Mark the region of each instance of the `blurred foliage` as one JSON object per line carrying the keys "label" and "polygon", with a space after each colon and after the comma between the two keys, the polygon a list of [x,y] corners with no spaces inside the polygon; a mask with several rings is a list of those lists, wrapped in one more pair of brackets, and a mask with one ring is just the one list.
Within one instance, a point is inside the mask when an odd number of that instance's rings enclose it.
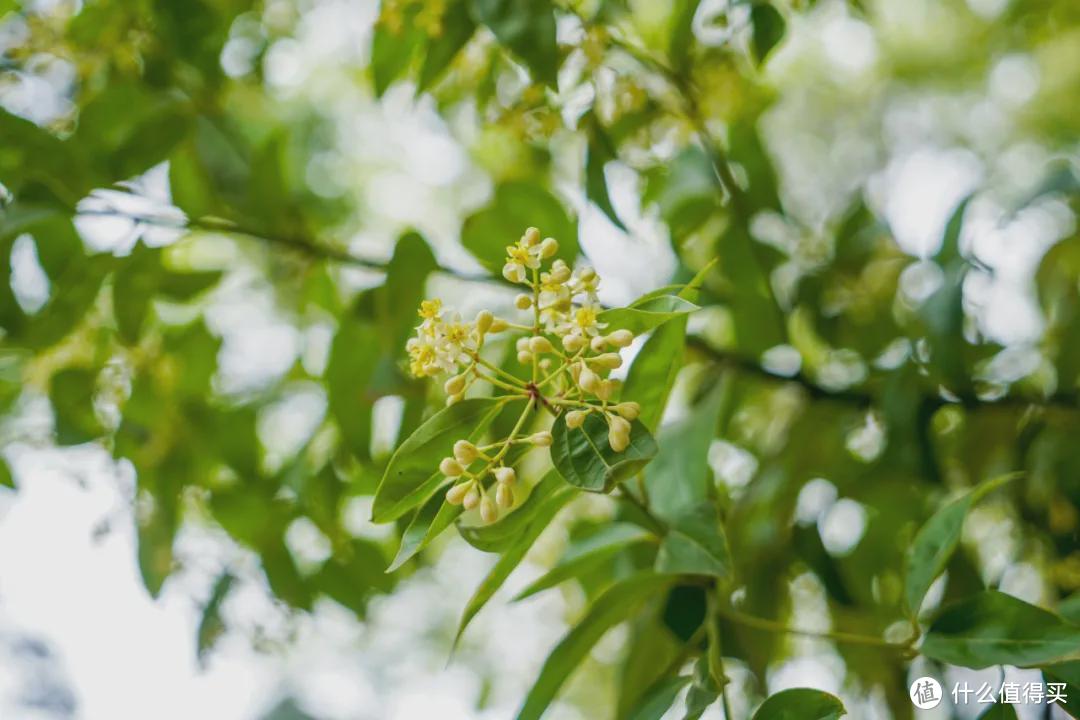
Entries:
{"label": "blurred foliage", "polygon": [[[461,632],[551,524],[566,531],[565,554],[521,596],[577,584],[589,605],[554,649],[518,716],[537,719],[607,630],[624,622],[629,630],[613,694],[591,695],[589,717],[659,718],[679,697],[689,718],[728,700],[732,663],[748,670],[754,718],[838,717],[844,705],[823,692],[802,688],[763,698],[768,672],[796,653],[792,629],[806,629],[845,661],[844,697],[880,693],[894,718],[913,716],[907,693],[910,664],[1036,667],[1080,696],[1080,613],[1080,485],[1080,239],[1074,218],[1080,202],[1080,6],[1073,0],[903,2],[547,0],[384,0],[371,29],[367,66],[351,80],[372,96],[430,99],[492,182],[491,200],[464,219],[457,236],[481,272],[454,270],[417,232],[403,232],[388,261],[356,255],[345,239],[365,227],[364,207],[347,194],[316,191],[308,158],[335,150],[328,117],[273,93],[263,68],[311,2],[90,0],[80,3],[0,2],[0,22],[19,40],[2,48],[5,83],[53,62],[71,70],[65,109],[42,119],[5,101],[0,114],[0,272],[14,279],[19,248],[31,243],[48,295],[37,307],[0,282],[0,408],[15,428],[33,398],[48,397],[56,445],[98,442],[134,468],[140,569],[154,596],[182,565],[175,540],[186,522],[218,527],[260,559],[271,593],[299,612],[328,597],[364,618],[368,602],[438,555],[433,540],[450,531],[499,559],[465,611]],[[446,449],[429,449],[415,432],[444,404],[441,389],[407,376],[402,349],[429,279],[453,275],[500,290],[502,250],[528,224],[559,238],[567,263],[580,258],[579,215],[585,201],[632,236],[652,221],[662,224],[678,262],[671,289],[608,312],[612,324],[650,333],[630,367],[625,392],[642,403],[641,425],[657,439],[652,452],[605,477],[577,477],[571,448],[531,474],[529,499],[492,527],[444,503],[427,474]],[[831,169],[830,145],[850,149],[864,117],[888,99],[945,95],[967,106],[963,127],[939,127],[941,148],[963,148],[987,169],[922,258],[899,245],[866,168]],[[972,287],[993,277],[966,228],[978,200],[1002,209],[999,225],[1040,207],[1068,217],[1031,279],[1040,312],[1037,338],[1010,346],[981,323]],[[325,364],[297,361],[271,383],[239,392],[222,386],[222,334],[208,318],[211,307],[252,273],[273,290],[274,310],[296,328],[332,327]],[[286,458],[260,428],[260,419],[298,389],[314,387],[326,398],[326,415]],[[978,131],[1005,113],[977,89],[1017,59],[1038,78],[1033,96],[1005,122],[1006,140],[988,143]],[[856,52],[869,34],[877,62],[871,77],[832,77],[805,43],[832,16],[851,32],[826,41]],[[137,239],[130,249],[104,252],[82,239],[77,219],[127,218]],[[200,654],[211,653],[233,576],[226,570],[214,584],[197,637]],[[394,528],[378,541],[347,528],[344,509],[357,498],[370,498],[384,475],[373,518]],[[142,173],[166,167],[171,200],[130,210]],[[483,432],[506,422],[478,398],[455,405],[454,424]],[[330,547],[324,560],[299,559],[287,535],[299,521],[314,526]],[[384,398],[400,405],[391,434],[409,450],[393,457],[375,436]],[[797,177],[784,161],[792,146],[822,145],[812,177]],[[861,512],[863,532],[842,548],[829,536],[830,525],[856,525],[836,498]],[[1007,565],[1032,571],[1021,600],[999,591]],[[610,493],[604,521],[581,509],[582,490]],[[629,171],[639,214],[618,199],[612,170]],[[1002,160],[1019,147],[1040,160],[1020,174]],[[240,43],[249,53],[247,70],[225,70],[226,51]],[[151,241],[150,228],[177,231],[172,244]],[[921,296],[904,283],[919,276],[935,279]],[[885,169],[888,148],[874,147],[874,171]],[[0,486],[21,483],[0,460]],[[357,288],[354,268],[378,278]],[[304,716],[288,702],[273,717]],[[784,133],[767,130],[786,111]],[[699,271],[701,287],[679,297]]]}

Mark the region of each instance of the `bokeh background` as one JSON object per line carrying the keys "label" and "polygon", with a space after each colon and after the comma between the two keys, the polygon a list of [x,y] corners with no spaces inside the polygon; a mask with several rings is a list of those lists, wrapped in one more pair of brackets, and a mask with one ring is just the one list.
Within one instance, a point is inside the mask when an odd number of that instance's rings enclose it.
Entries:
{"label": "bokeh background", "polygon": [[[754,209],[744,224],[784,317],[777,336],[735,257],[722,255],[707,308],[690,321],[699,352],[687,371],[721,357],[746,371],[747,393],[707,449],[709,480],[736,506],[781,465],[791,480],[771,484],[781,526],[811,535],[866,597],[887,598],[896,579],[876,576],[880,543],[901,544],[905,520],[925,516],[927,501],[893,489],[912,483],[930,499],[1017,466],[1044,474],[1023,496],[991,502],[974,513],[964,534],[972,573],[994,587],[1042,605],[1080,588],[1075,441],[1077,263],[1077,141],[1080,122],[1080,6],[1073,0],[830,0],[778,2],[779,32],[772,43],[754,23],[752,2],[692,2],[692,54],[681,71],[697,98],[688,111],[664,71],[667,38],[682,2],[556,3],[560,69],[544,88],[482,28],[424,81],[426,45],[403,60],[394,57],[455,3],[351,0],[203,0],[199,2],[0,0],[0,169],[6,203],[46,197],[74,217],[72,235],[9,214],[4,224],[11,293],[26,326],[46,327],[61,290],[97,273],[95,257],[124,261],[149,251],[173,273],[214,278],[155,301],[120,354],[103,338],[99,318],[132,296],[92,289],[56,338],[27,342],[6,332],[0,363],[6,407],[0,441],[12,488],[0,488],[0,717],[21,720],[176,718],[318,720],[511,717],[547,654],[588,597],[576,586],[511,605],[505,601],[554,562],[568,541],[569,521],[547,533],[447,660],[460,609],[493,561],[450,534],[392,581],[368,567],[359,597],[312,596],[263,570],[270,552],[205,499],[217,482],[181,493],[162,564],[153,529],[168,469],[207,457],[206,435],[246,437],[261,476],[282,484],[295,457],[328,442],[326,426],[341,422],[334,395],[364,368],[331,369],[343,311],[364,289],[380,287],[399,236],[416,230],[438,263],[425,288],[465,312],[510,306],[506,289],[488,280],[476,249],[512,242],[521,220],[575,234],[583,258],[603,276],[601,300],[616,306],[701,268],[736,223],[703,158],[712,142],[727,150]],[[397,530],[370,523],[370,486],[423,393],[412,382],[375,393],[363,450],[335,466],[349,487],[336,493],[330,530],[311,512],[282,520],[275,546],[308,578],[355,539],[392,555]],[[792,638],[770,659],[763,680],[736,662],[732,701],[740,719],[769,690],[811,684],[841,696],[855,718],[909,717],[891,690],[852,673],[852,658],[820,640]],[[891,423],[874,383],[932,347],[934,359],[901,380],[901,391],[957,401],[920,418],[939,448],[936,475],[876,482]],[[91,439],[95,428],[117,429],[140,373],[175,341],[192,363],[151,372],[203,380],[191,394],[233,412],[188,414],[181,393],[150,395],[155,416],[133,446],[185,445],[194,458],[157,462]],[[623,627],[604,638],[551,713],[552,718],[605,717],[629,635]],[[775,564],[766,552],[759,572],[784,578],[795,624],[828,629],[834,601],[816,573]],[[95,368],[90,390],[71,375],[70,392],[94,398],[89,412],[65,411],[55,374],[84,364]],[[808,446],[829,429],[840,434],[837,476],[828,476]],[[597,117],[614,145],[597,191],[584,158],[598,153]],[[851,411],[800,414],[809,404],[862,393],[876,399]],[[946,321],[920,313],[944,288],[956,293]],[[967,198],[957,249],[941,246],[947,222]],[[678,386],[666,420],[677,423],[692,403]],[[24,120],[79,152],[67,156],[20,124]],[[609,502],[586,502],[574,518],[607,518]],[[169,285],[159,277],[127,287],[141,298]],[[915,440],[887,462],[919,467]],[[946,253],[961,251],[968,262],[958,279]],[[937,343],[964,346],[939,367]],[[948,676],[1000,681],[998,670]],[[1038,420],[1053,427],[1033,440],[1023,435]],[[198,333],[169,334],[194,318],[202,318]],[[372,38],[402,24],[380,52]],[[934,717],[974,717],[944,705]],[[401,347],[372,350],[399,362]],[[236,517],[264,516],[269,501]],[[595,29],[610,21],[619,43]],[[414,288],[391,304],[414,305]],[[1021,682],[1039,673],[1009,670]]]}

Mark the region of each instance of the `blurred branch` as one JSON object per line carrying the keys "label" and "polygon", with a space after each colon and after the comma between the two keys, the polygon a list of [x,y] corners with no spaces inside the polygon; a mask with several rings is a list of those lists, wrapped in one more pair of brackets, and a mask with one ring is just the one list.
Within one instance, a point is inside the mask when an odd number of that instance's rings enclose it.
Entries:
{"label": "blurred branch", "polygon": [[[107,217],[127,219],[136,223],[179,230],[191,230],[222,233],[247,237],[285,248],[314,259],[384,272],[388,269],[388,262],[358,256],[336,247],[313,243],[297,237],[268,234],[227,220],[215,218],[185,218],[128,212],[114,208],[104,209],[75,210],[76,215],[87,217]],[[491,283],[513,287],[510,283],[501,277],[486,274],[468,273],[440,266],[435,271],[467,281]]]}

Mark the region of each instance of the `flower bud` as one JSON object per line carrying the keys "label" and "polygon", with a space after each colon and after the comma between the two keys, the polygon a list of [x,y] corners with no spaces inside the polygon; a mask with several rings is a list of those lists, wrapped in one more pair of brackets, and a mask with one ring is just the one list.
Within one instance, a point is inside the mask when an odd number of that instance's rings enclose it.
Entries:
{"label": "flower bud", "polygon": [[539,365],[540,369],[546,372],[549,371],[552,366],[552,362],[550,358],[544,358],[540,360]]}
{"label": "flower bud", "polygon": [[606,339],[612,346],[619,348],[627,347],[632,343],[634,336],[631,331],[624,329],[620,329],[608,334]]}
{"label": "flower bud", "polygon": [[503,484],[498,484],[496,488],[496,502],[500,507],[507,508],[512,507],[514,500],[513,492],[510,486]]}
{"label": "flower bud", "polygon": [[531,362],[533,357],[532,354],[527,351],[522,351],[517,353],[517,358],[519,362],[523,364],[527,364]]}
{"label": "flower bud", "polygon": [[612,410],[625,419],[631,421],[635,420],[640,415],[640,405],[636,402],[622,402],[612,407]]}
{"label": "flower bud", "polygon": [[586,412],[581,410],[574,410],[567,413],[565,420],[567,427],[571,429],[575,429],[582,426],[585,420]]}
{"label": "flower bud", "polygon": [[534,227],[529,227],[521,238],[527,246],[533,246],[540,242],[540,232],[538,228]]}
{"label": "flower bud", "polygon": [[456,442],[453,447],[453,453],[458,462],[465,466],[469,465],[479,456],[479,452],[477,448],[472,442],[463,439]]}
{"label": "flower bud", "polygon": [[588,361],[598,367],[606,369],[616,369],[622,365],[622,357],[617,353],[605,353],[588,359]]}
{"label": "flower bud", "polygon": [[497,467],[492,472],[499,484],[503,484],[510,485],[516,482],[516,474],[512,467]]}
{"label": "flower bud", "polygon": [[596,336],[591,339],[590,344],[590,348],[595,352],[599,352],[603,350],[606,346],[607,342],[605,337],[601,336]]}
{"label": "flower bud", "polygon": [[535,354],[550,353],[555,349],[547,338],[542,336],[535,336],[530,339],[529,344],[529,350]]}
{"label": "flower bud", "polygon": [[463,374],[449,378],[444,384],[444,391],[449,395],[455,395],[461,393],[464,389],[466,378],[467,377]]}
{"label": "flower bud", "polygon": [[463,506],[468,510],[474,509],[480,503],[480,492],[475,482],[473,483],[469,483],[469,489],[463,497]]}
{"label": "flower bud", "polygon": [[553,441],[552,432],[544,430],[533,434],[529,439],[530,443],[536,446],[543,447],[550,447]]}
{"label": "flower bud", "polygon": [[494,322],[494,316],[489,310],[482,310],[476,316],[475,321],[476,329],[481,336],[487,333],[491,329]]}
{"label": "flower bud", "polygon": [[532,307],[533,297],[528,294],[523,293],[517,295],[514,300],[515,307],[520,310],[526,310]]}
{"label": "flower bud", "polygon": [[502,274],[505,279],[512,283],[517,283],[522,281],[520,267],[509,263],[506,263],[502,269]]}
{"label": "flower bud", "polygon": [[617,387],[617,385],[614,381],[605,379],[600,382],[595,392],[596,396],[602,401],[607,402],[611,397]]}
{"label": "flower bud", "polygon": [[464,469],[456,459],[451,457],[446,457],[440,463],[439,468],[440,472],[448,477],[459,477],[464,473]]}
{"label": "flower bud", "polygon": [[629,446],[630,422],[616,415],[617,416],[610,416],[610,424],[608,438],[610,447],[616,452],[622,452]]}
{"label": "flower bud", "polygon": [[577,382],[580,388],[585,391],[591,393],[595,393],[599,386],[601,381],[600,377],[588,367],[584,367],[581,371]]}
{"label": "flower bud", "polygon": [[496,333],[501,332],[507,329],[508,325],[506,320],[496,317],[495,317],[490,325],[489,332]]}
{"label": "flower bud", "polygon": [[492,523],[498,518],[498,512],[495,504],[490,498],[485,496],[480,503],[480,515],[482,520],[486,523]]}
{"label": "flower bud", "polygon": [[543,258],[549,258],[553,256],[558,252],[559,246],[555,238],[549,237],[542,241],[540,248],[540,256]]}
{"label": "flower bud", "polygon": [[448,396],[445,403],[447,407],[451,406],[463,399],[464,395],[463,393],[459,393]]}
{"label": "flower bud", "polygon": [[590,282],[596,278],[596,273],[594,269],[590,267],[585,267],[578,271],[578,275],[579,279],[585,282]]}
{"label": "flower bud", "polygon": [[516,340],[515,345],[515,350],[518,352],[528,351],[530,338],[528,337],[521,337]]}
{"label": "flower bud", "polygon": [[552,281],[559,284],[564,283],[569,280],[572,274],[570,269],[562,259],[558,259],[553,262],[550,275]]}
{"label": "flower bud", "polygon": [[574,353],[580,350],[584,346],[585,342],[584,338],[579,335],[566,335],[562,340],[563,347],[569,352]]}
{"label": "flower bud", "polygon": [[446,500],[452,505],[461,505],[470,488],[472,483],[468,482],[464,482],[453,486],[446,492]]}

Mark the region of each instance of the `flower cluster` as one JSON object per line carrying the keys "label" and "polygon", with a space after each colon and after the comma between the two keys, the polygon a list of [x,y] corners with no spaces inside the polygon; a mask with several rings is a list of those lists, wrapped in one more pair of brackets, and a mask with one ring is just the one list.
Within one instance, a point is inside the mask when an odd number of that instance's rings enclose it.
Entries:
{"label": "flower cluster", "polygon": [[[439,470],[453,483],[446,495],[448,502],[476,509],[487,523],[498,517],[499,509],[513,506],[516,474],[507,464],[509,450],[516,445],[551,446],[552,434],[545,430],[526,432],[526,421],[542,408],[556,416],[562,416],[569,431],[580,429],[591,414],[606,422],[608,444],[614,452],[623,452],[629,445],[633,419],[641,412],[638,403],[618,400],[622,384],[608,375],[623,363],[619,351],[631,343],[635,336],[625,328],[608,331],[597,295],[600,280],[594,270],[585,266],[574,271],[558,257],[559,243],[553,238],[542,239],[538,229],[530,227],[515,244],[508,246],[502,274],[507,281],[529,288],[514,298],[515,308],[530,315],[528,322],[515,322],[482,310],[471,322],[444,310],[439,300],[425,300],[418,311],[422,321],[407,345],[412,373],[420,378],[448,373],[444,386],[448,405],[461,400],[477,380],[487,382],[508,401],[525,400],[525,406],[509,437],[480,447],[463,438],[455,444],[453,455],[442,460]],[[525,371],[519,374],[491,364],[480,354],[488,335],[504,332],[516,333],[516,359]]]}

